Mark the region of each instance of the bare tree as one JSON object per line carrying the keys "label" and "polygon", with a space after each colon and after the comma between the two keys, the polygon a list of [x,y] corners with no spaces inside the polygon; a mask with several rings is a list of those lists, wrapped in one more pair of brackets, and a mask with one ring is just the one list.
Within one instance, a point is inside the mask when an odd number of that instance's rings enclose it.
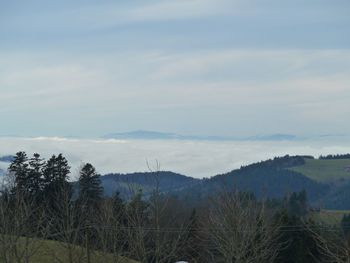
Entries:
{"label": "bare tree", "polygon": [[66,189],[61,196],[61,198],[57,199],[55,205],[55,209],[53,210],[47,209],[51,219],[53,220],[48,224],[52,224],[50,236],[52,238],[59,241],[58,245],[62,246],[67,253],[63,259],[61,255],[56,255],[56,251],[51,251],[51,256],[52,254],[54,262],[66,262],[73,263],[84,262],[84,253],[83,248],[78,245],[80,245],[81,237],[82,222],[79,218],[79,210],[75,202],[72,201],[70,191]]}
{"label": "bare tree", "polygon": [[126,232],[128,251],[128,256],[132,257],[139,261],[144,262],[148,262],[147,257],[147,246],[146,241],[149,234],[149,229],[147,228],[148,212],[148,207],[147,203],[142,200],[142,194],[138,192],[134,197],[127,205],[126,210],[126,217],[127,223],[125,228]]}
{"label": "bare tree", "polygon": [[31,259],[40,249],[43,243],[42,239],[46,237],[47,231],[43,223],[46,216],[42,207],[35,206],[35,202],[30,197],[25,197],[20,193],[16,193],[15,196],[10,196],[7,192],[3,192],[0,198],[0,236],[1,262],[9,263],[12,262],[23,262],[28,263]]}
{"label": "bare tree", "polygon": [[269,262],[275,262],[282,244],[278,244],[279,226],[272,224],[268,216],[264,203],[260,203],[255,200],[251,196],[239,193],[235,192],[224,192],[218,197],[213,200],[210,210],[209,218],[210,236],[215,254],[216,262],[238,263]]}
{"label": "bare tree", "polygon": [[325,225],[325,224],[312,225],[305,223],[305,231],[308,231],[311,236],[315,242],[317,250],[319,257],[315,259],[321,263],[350,263],[350,247],[349,240],[342,236],[341,231],[338,226]]}
{"label": "bare tree", "polygon": [[101,204],[100,210],[97,216],[96,214],[98,224],[95,226],[96,234],[97,234],[96,245],[100,251],[103,257],[105,262],[111,262],[116,263],[123,262],[122,253],[124,247],[126,242],[124,233],[125,231],[123,223],[124,212],[122,207],[116,207],[115,200],[113,199],[105,199]]}

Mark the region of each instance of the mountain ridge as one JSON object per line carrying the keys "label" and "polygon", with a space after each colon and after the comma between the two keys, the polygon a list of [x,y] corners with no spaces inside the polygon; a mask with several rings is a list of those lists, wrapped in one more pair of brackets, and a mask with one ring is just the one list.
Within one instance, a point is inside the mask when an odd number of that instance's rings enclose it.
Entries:
{"label": "mountain ridge", "polygon": [[127,139],[162,140],[162,139],[167,140],[207,140],[212,141],[210,140],[223,141],[242,140],[273,141],[287,141],[301,139],[298,136],[290,134],[284,134],[280,133],[265,135],[259,135],[247,137],[227,136],[214,136],[192,135],[183,135],[175,133],[161,132],[156,131],[140,130],[133,130],[135,131],[111,133],[104,135],[100,138],[107,139]]}
{"label": "mountain ridge", "polygon": [[223,174],[219,174],[208,178],[198,179],[183,175],[167,171],[161,171],[154,173],[110,174],[101,177],[102,183],[106,190],[105,193],[109,195],[116,192],[120,192],[125,197],[142,189],[144,196],[149,196],[155,188],[156,176],[158,181],[159,191],[165,194],[173,195],[191,202],[201,201],[200,200],[217,194],[221,191],[234,190],[253,193],[258,198],[281,199],[293,192],[299,192],[304,190],[307,192],[310,202],[314,206],[320,206],[321,204],[328,209],[350,209],[350,177],[342,178],[337,177],[333,180],[317,180],[298,171],[296,168],[303,167],[308,164],[309,160],[319,160],[319,162],[330,161],[323,159],[315,159],[314,157],[301,155],[293,156],[286,155],[282,157],[277,157],[248,165],[242,167]]}

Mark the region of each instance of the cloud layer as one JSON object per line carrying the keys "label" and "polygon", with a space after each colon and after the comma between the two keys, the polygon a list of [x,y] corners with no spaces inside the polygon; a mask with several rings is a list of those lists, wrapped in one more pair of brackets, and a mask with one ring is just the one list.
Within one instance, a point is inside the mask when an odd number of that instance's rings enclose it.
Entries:
{"label": "cloud layer", "polygon": [[[244,141],[219,142],[211,141],[192,141],[158,140],[145,141],[141,140],[128,140],[124,141],[114,140],[74,139],[47,137],[40,137],[36,138],[0,138],[0,155],[13,154],[17,151],[24,150],[30,155],[36,151],[47,158],[54,154],[63,153],[68,159],[72,168],[72,180],[76,179],[79,167],[85,162],[91,162],[101,174],[112,172],[124,173],[142,171],[148,171],[147,162],[153,167],[157,160],[161,166],[161,170],[168,170],[199,178],[212,176],[230,171],[244,165],[278,156],[298,154],[320,156],[318,155],[346,153],[350,152],[350,143],[323,140],[315,141],[274,142]],[[6,164],[2,163],[0,168],[6,168]]]}

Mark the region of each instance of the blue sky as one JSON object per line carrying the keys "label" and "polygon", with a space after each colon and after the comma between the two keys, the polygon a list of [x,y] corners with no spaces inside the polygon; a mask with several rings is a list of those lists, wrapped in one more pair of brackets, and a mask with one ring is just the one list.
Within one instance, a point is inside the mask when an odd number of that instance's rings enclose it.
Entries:
{"label": "blue sky", "polygon": [[49,136],[99,136],[107,133],[140,129],[173,132],[184,134],[244,136],[258,134],[287,133],[300,135],[325,134],[350,134],[350,96],[350,2],[346,0],[325,1],[321,0],[293,1],[268,0],[264,1],[231,0],[95,1],[0,1],[0,117],[2,121],[0,135]]}

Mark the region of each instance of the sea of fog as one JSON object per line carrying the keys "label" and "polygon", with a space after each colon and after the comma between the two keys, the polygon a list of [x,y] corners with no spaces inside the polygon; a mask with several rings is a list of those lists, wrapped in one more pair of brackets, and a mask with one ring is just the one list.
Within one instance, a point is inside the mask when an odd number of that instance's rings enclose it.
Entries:
{"label": "sea of fog", "polygon": [[[208,177],[227,172],[244,165],[274,157],[288,154],[293,155],[312,155],[317,156],[327,154],[350,153],[350,144],[349,140],[341,141],[318,140],[284,141],[203,141],[169,140],[125,140],[103,139],[80,139],[49,137],[29,138],[4,138],[0,139],[0,156],[16,153],[18,151],[25,151],[30,155],[35,152],[40,153],[43,157],[47,158],[54,154],[63,153],[70,163],[72,174],[72,180],[76,179],[79,167],[86,162],[92,163],[99,173],[103,174],[112,172],[119,173],[146,171],[156,168],[156,162],[159,162],[161,170],[167,170],[199,178]],[[8,164],[0,162],[0,168],[6,169]]]}

